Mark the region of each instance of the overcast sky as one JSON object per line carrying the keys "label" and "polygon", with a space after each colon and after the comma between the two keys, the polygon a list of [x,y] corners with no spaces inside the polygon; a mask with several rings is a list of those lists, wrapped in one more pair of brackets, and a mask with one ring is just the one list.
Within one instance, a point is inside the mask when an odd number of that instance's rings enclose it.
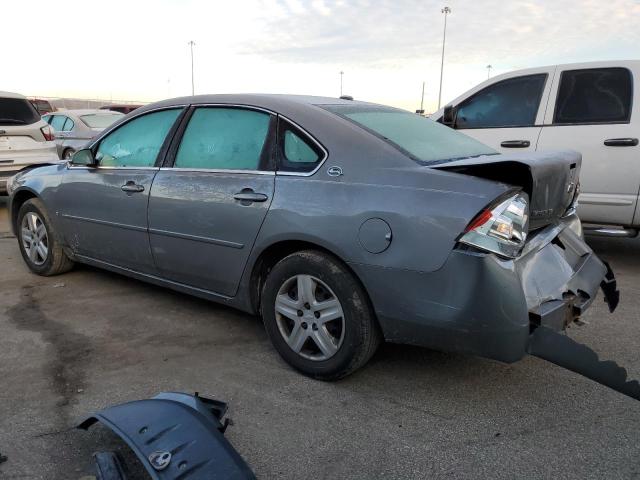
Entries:
{"label": "overcast sky", "polygon": [[359,99],[394,105],[412,110],[419,107],[422,81],[426,81],[425,108],[433,112],[437,103],[443,23],[442,7],[446,4],[453,10],[448,19],[443,94],[443,103],[487,78],[486,64],[492,64],[492,75],[515,69],[549,64],[609,59],[640,58],[640,0],[542,0],[538,1],[462,0],[441,1],[421,0],[368,1],[238,0],[66,0],[62,2],[24,0],[2,2],[2,51],[0,63],[0,89],[31,95],[152,101],[191,93],[189,40],[194,40],[196,93],[264,92],[275,93],[298,93],[339,96],[340,71],[344,71],[344,93]]}

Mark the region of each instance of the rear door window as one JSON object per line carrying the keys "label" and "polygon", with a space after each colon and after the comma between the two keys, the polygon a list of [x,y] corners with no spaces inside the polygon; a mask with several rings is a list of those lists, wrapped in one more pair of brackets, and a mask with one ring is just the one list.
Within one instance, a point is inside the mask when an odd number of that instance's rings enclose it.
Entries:
{"label": "rear door window", "polygon": [[280,150],[278,170],[286,172],[310,172],[314,170],[324,158],[325,154],[318,144],[312,140],[299,129],[281,118],[279,132],[280,130],[279,150]]}
{"label": "rear door window", "polygon": [[74,122],[71,118],[67,117],[66,116],[66,120],[63,126],[63,131],[71,131],[74,127]]}
{"label": "rear door window", "polygon": [[62,115],[54,115],[52,120],[50,123],[51,127],[55,130],[59,132],[64,131],[64,125],[67,119],[67,117]]}
{"label": "rear door window", "polygon": [[520,127],[534,126],[546,80],[548,74],[536,74],[507,79],[488,86],[461,103],[457,109],[456,128],[460,129],[473,128]]}
{"label": "rear door window", "polygon": [[224,170],[263,170],[268,168],[268,154],[263,154],[269,130],[271,116],[263,112],[238,108],[201,107],[195,110],[185,131],[175,158],[174,167],[181,168]]}
{"label": "rear door window", "polygon": [[19,98],[0,98],[0,126],[6,126],[27,125],[35,123],[40,120],[40,116],[34,107],[28,100]]}
{"label": "rear door window", "polygon": [[594,69],[568,70],[562,72],[556,103],[553,124],[625,123],[630,121],[632,98],[632,88],[633,82],[631,72],[625,68],[598,68]]}
{"label": "rear door window", "polygon": [[182,109],[170,109],[150,113],[133,119],[107,135],[99,144],[95,156],[100,166],[117,167],[151,167],[155,165],[159,153],[167,135],[180,113]]}

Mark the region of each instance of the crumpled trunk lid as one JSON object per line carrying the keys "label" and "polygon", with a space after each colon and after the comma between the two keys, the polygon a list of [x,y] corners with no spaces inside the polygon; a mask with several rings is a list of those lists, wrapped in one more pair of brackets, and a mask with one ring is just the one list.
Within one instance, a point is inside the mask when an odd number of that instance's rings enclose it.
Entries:
{"label": "crumpled trunk lid", "polygon": [[530,229],[534,230],[549,225],[565,214],[572,203],[578,184],[581,161],[581,154],[571,151],[555,151],[502,155],[489,155],[443,162],[430,167],[488,179],[520,187],[530,196]]}

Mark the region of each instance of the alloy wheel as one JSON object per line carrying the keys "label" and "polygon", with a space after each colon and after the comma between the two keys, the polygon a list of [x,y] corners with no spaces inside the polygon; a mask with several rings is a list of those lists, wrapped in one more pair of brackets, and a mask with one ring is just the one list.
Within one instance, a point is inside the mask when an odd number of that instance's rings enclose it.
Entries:
{"label": "alloy wheel", "polygon": [[23,247],[30,261],[35,265],[39,266],[44,264],[47,259],[49,251],[49,245],[46,227],[39,215],[34,212],[27,212],[22,219],[21,228],[21,238]]}
{"label": "alloy wheel", "polygon": [[283,283],[278,292],[275,302],[276,321],[281,335],[292,350],[299,355],[310,360],[321,361],[329,359],[337,353],[343,341],[345,332],[345,323],[342,307],[336,295],[326,284],[314,276],[301,274],[290,278]]}

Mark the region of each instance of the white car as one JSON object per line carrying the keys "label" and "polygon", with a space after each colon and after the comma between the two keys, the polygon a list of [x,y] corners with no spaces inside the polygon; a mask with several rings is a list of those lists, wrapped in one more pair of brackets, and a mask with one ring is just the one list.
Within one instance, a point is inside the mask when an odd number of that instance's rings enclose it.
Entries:
{"label": "white car", "polygon": [[0,195],[7,193],[7,180],[19,171],[39,165],[56,163],[60,161],[58,156],[52,128],[41,119],[40,115],[26,97],[18,94],[0,91]]}
{"label": "white car", "polygon": [[491,78],[465,93],[431,116],[435,120],[440,121],[502,152],[568,149],[579,151],[583,156],[581,172],[578,213],[583,222],[601,226],[614,226],[623,228],[597,227],[593,231],[602,234],[625,236],[636,236],[640,227],[640,203],[638,198],[640,189],[640,101],[636,98],[640,89],[640,60],[631,60],[558,65],[516,71]]}

